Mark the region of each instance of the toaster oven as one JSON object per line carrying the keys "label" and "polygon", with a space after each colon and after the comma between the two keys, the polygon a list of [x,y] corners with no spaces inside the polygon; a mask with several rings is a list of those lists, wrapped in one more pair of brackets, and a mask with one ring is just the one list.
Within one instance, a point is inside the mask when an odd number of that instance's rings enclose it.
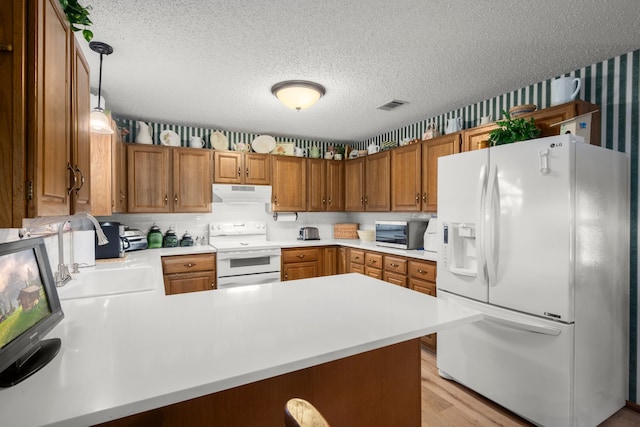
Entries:
{"label": "toaster oven", "polygon": [[423,242],[424,234],[429,220],[406,220],[402,221],[375,221],[375,242],[377,246],[383,246],[409,250],[412,249],[419,249],[423,247]]}

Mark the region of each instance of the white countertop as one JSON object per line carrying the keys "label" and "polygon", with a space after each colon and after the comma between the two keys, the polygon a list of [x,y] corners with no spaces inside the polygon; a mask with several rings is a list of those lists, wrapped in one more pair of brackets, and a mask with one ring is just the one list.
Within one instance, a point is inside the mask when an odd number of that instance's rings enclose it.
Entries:
{"label": "white countertop", "polygon": [[213,251],[208,246],[188,248],[160,249],[130,252],[123,262],[102,263],[95,267],[107,275],[110,269],[151,264],[155,273],[153,291],[61,301],[66,318],[47,336],[62,338],[62,350],[55,359],[32,377],[9,389],[0,389],[0,411],[3,425],[37,426],[44,425],[86,426],[148,410],[415,338],[447,328],[481,319],[481,313],[453,306],[429,296],[358,274],[325,277],[257,286],[165,296],[159,256]]}

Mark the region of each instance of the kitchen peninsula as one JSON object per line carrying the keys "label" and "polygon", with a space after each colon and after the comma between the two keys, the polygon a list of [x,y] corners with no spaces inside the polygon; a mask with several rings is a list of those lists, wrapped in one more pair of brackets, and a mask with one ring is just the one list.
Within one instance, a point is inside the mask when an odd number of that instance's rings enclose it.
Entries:
{"label": "kitchen peninsula", "polygon": [[420,425],[420,336],[481,319],[479,312],[461,310],[428,296],[358,274],[348,274],[241,288],[165,296],[159,256],[197,250],[178,248],[170,250],[149,250],[130,254],[124,262],[97,265],[105,278],[116,270],[152,265],[152,290],[65,300],[65,292],[72,292],[73,280],[60,292],[66,318],[48,335],[62,338],[62,352],[37,374],[12,388],[0,390],[0,411],[4,425],[51,425],[82,426],[103,423],[118,425],[173,425],[187,422],[192,425],[282,425],[283,406],[290,397],[308,398],[334,425]]}

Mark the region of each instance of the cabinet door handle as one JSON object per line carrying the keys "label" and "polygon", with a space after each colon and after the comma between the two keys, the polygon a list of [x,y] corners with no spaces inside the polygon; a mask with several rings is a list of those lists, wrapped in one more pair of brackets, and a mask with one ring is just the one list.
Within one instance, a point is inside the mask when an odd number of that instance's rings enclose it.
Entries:
{"label": "cabinet door handle", "polygon": [[166,195],[165,194],[164,201],[165,206],[168,205],[168,196]]}
{"label": "cabinet door handle", "polygon": [[195,266],[197,264],[193,263],[187,263],[189,264],[184,264],[185,267],[190,268]]}
{"label": "cabinet door handle", "polygon": [[391,263],[390,266],[394,268],[398,267],[399,265],[400,264]]}
{"label": "cabinet door handle", "polygon": [[278,205],[278,203],[277,196],[274,196],[274,204],[277,205]]}
{"label": "cabinet door handle", "polygon": [[425,193],[423,193],[422,200],[425,204],[427,201],[427,196],[426,191]]}
{"label": "cabinet door handle", "polygon": [[238,175],[240,178],[241,174],[241,169],[242,168],[238,167]]}
{"label": "cabinet door handle", "polygon": [[174,194],[174,202],[177,203],[178,203],[178,199],[177,194]]}
{"label": "cabinet door handle", "polygon": [[76,187],[77,185],[77,176],[75,171],[69,161],[67,164],[67,170],[69,170],[70,171],[73,178],[73,182],[71,186],[67,189],[67,194],[70,195]]}
{"label": "cabinet door handle", "polygon": [[370,262],[373,263],[377,263],[377,261],[373,259],[370,259]]}
{"label": "cabinet door handle", "polygon": [[248,178],[249,174],[249,168],[246,168],[246,175]]}
{"label": "cabinet door handle", "polygon": [[13,47],[12,44],[4,41],[3,41],[1,42],[0,43],[0,51],[8,52],[12,52],[13,51]]}
{"label": "cabinet door handle", "polygon": [[83,187],[85,183],[85,178],[78,166],[76,164],[74,173],[79,173],[80,175],[80,185],[79,187],[75,189],[76,194],[77,196],[79,192]]}
{"label": "cabinet door handle", "polygon": [[420,194],[418,193],[416,193],[415,198],[416,203],[419,203],[420,199]]}
{"label": "cabinet door handle", "polygon": [[303,258],[306,256],[304,254],[300,254],[299,256],[298,254],[298,258],[302,259]]}
{"label": "cabinet door handle", "polygon": [[331,205],[332,201],[331,203],[331,198],[328,199],[328,204]]}
{"label": "cabinet door handle", "polygon": [[324,197],[322,200],[322,204],[326,204],[326,200]]}
{"label": "cabinet door handle", "polygon": [[285,280],[289,279],[288,278],[288,274],[285,274],[284,277]]}
{"label": "cabinet door handle", "polygon": [[417,272],[421,274],[425,273],[426,272],[421,269],[418,269]]}

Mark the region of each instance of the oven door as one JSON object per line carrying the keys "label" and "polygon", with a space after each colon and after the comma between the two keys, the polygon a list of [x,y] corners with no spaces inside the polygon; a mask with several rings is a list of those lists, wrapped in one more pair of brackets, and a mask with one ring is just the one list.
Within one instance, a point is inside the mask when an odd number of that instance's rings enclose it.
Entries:
{"label": "oven door", "polygon": [[280,268],[281,252],[280,248],[269,248],[267,249],[258,249],[230,250],[217,253],[217,273],[218,279],[233,276],[251,275],[267,273],[280,273]]}
{"label": "oven door", "polygon": [[235,276],[223,277],[217,279],[217,289],[225,289],[246,286],[267,284],[281,281],[280,272],[274,272],[270,273],[266,273]]}

